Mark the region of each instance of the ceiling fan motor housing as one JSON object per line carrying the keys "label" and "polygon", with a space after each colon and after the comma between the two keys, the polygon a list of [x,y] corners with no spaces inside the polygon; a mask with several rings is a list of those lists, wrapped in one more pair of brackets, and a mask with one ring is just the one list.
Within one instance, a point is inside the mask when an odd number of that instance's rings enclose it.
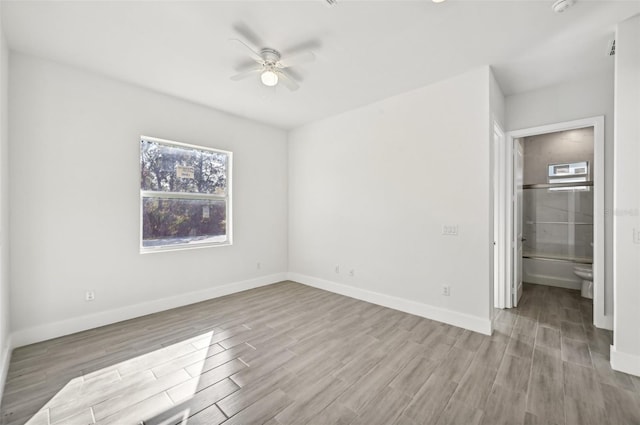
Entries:
{"label": "ceiling fan motor housing", "polygon": [[274,64],[279,61],[281,57],[278,51],[275,50],[270,48],[263,48],[260,52],[261,57],[263,58],[266,63]]}

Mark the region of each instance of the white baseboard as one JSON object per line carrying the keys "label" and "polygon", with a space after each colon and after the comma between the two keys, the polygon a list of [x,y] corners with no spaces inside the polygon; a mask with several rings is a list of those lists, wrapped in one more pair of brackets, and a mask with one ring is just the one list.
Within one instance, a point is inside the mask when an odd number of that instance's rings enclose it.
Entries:
{"label": "white baseboard", "polygon": [[334,282],[296,273],[287,273],[288,279],[300,283],[320,289],[390,308],[452,325],[488,335],[490,335],[492,328],[490,319],[466,314],[410,300]]}
{"label": "white baseboard", "polygon": [[209,288],[204,290],[191,292],[174,296],[136,304],[83,316],[42,325],[30,328],[14,331],[11,336],[14,348],[106,325],[170,309],[203,301],[275,283],[286,280],[287,273],[278,273],[257,278]]}
{"label": "white baseboard", "polygon": [[6,379],[8,374],[11,356],[13,348],[12,337],[13,336],[9,335],[6,340],[3,352],[1,353],[0,374],[0,400],[2,400],[4,388],[5,388]]}
{"label": "white baseboard", "polygon": [[633,354],[626,353],[617,351],[614,345],[611,345],[610,350],[610,361],[612,369],[622,372],[640,377],[640,356]]}

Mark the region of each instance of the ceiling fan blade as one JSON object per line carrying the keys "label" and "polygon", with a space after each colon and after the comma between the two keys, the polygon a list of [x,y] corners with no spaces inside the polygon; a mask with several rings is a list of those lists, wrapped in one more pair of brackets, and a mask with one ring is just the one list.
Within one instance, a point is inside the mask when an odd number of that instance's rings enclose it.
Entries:
{"label": "ceiling fan blade", "polygon": [[318,51],[322,46],[319,40],[315,39],[308,39],[308,40],[298,43],[283,50],[282,53],[284,57],[292,56],[296,54],[301,52],[312,51]]}
{"label": "ceiling fan blade", "polygon": [[259,73],[264,68],[260,67],[257,67],[252,69],[241,72],[230,77],[232,81],[237,81],[250,77]]}
{"label": "ceiling fan blade", "polygon": [[284,68],[298,65],[314,61],[316,57],[314,53],[310,51],[305,51],[307,52],[302,52],[287,56],[279,61],[280,67]]}
{"label": "ceiling fan blade", "polygon": [[263,63],[263,59],[261,55],[252,48],[246,43],[239,39],[231,39],[229,40],[233,42],[234,46],[241,47],[242,47],[244,52],[246,53],[248,52],[253,60],[259,63]]}
{"label": "ceiling fan blade", "polygon": [[280,78],[279,79],[280,82],[291,91],[296,91],[300,87],[298,83],[284,70],[283,69],[279,69],[276,71]]}
{"label": "ceiling fan blade", "polygon": [[233,25],[233,29],[245,40],[249,43],[255,47],[251,48],[254,50],[260,50],[265,44],[261,38],[246,24],[243,22],[237,22]]}

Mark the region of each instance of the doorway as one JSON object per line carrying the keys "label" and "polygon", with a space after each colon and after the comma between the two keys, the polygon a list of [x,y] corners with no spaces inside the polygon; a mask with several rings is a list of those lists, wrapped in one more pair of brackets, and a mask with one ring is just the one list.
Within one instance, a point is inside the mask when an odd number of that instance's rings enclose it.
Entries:
{"label": "doorway", "polygon": [[[589,188],[593,201],[592,261],[593,265],[593,310],[594,326],[611,329],[610,320],[605,314],[604,303],[605,288],[604,283],[604,116],[596,117],[508,132],[504,145],[504,154],[497,164],[498,172],[505,175],[504,188],[500,188],[503,200],[493,214],[503,214],[505,219],[498,223],[499,229],[496,234],[502,231],[506,235],[502,242],[506,249],[496,251],[499,256],[495,266],[507,277],[499,288],[496,282],[496,290],[504,294],[504,306],[496,304],[496,307],[505,308],[516,307],[522,292],[523,274],[524,267],[522,261],[527,236],[523,226],[522,214],[525,200],[523,172],[524,167],[523,146],[525,138],[572,130],[589,129],[593,132],[593,163],[589,165],[592,184]],[[524,280],[531,277],[524,275]],[[541,187],[548,191],[549,187]],[[559,221],[553,225],[558,226]]]}

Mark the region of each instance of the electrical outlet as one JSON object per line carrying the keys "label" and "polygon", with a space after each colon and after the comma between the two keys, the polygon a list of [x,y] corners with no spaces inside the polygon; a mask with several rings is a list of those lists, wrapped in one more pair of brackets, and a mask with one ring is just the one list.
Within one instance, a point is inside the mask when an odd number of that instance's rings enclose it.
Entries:
{"label": "electrical outlet", "polygon": [[259,262],[257,262],[256,267],[259,271],[261,268],[261,263]]}
{"label": "electrical outlet", "polygon": [[85,301],[93,301],[95,298],[95,292],[93,291],[86,291],[85,296]]}
{"label": "electrical outlet", "polygon": [[442,295],[445,296],[450,296],[450,286],[447,285],[443,285],[442,288]]}
{"label": "electrical outlet", "polygon": [[349,271],[349,275],[350,277],[354,277],[355,275],[355,269],[350,269]]}
{"label": "electrical outlet", "polygon": [[340,272],[340,267],[339,265],[335,265],[335,269],[334,269],[336,274],[339,274]]}

